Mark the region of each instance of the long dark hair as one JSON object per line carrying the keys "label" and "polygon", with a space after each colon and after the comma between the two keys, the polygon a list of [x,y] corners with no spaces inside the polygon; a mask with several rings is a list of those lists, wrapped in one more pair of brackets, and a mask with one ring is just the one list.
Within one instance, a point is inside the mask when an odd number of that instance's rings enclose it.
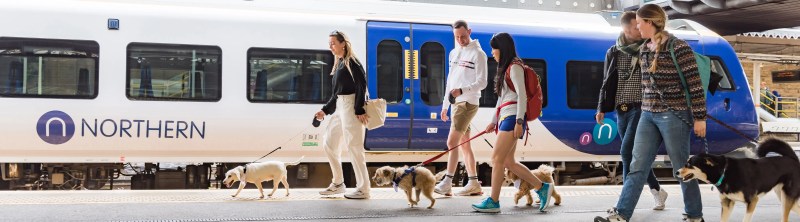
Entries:
{"label": "long dark hair", "polygon": [[512,37],[507,33],[502,32],[496,34],[491,38],[490,42],[490,46],[494,49],[499,49],[500,53],[500,57],[496,72],[494,79],[495,83],[494,91],[496,95],[500,96],[504,82],[506,70],[508,69],[513,60],[517,58],[517,54],[514,42]]}

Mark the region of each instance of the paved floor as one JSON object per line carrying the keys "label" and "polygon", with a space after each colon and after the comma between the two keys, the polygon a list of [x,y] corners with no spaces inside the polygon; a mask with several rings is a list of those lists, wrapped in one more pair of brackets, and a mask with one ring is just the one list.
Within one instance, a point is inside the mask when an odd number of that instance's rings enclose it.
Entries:
{"label": "paved floor", "polygon": [[[436,196],[437,202],[433,209],[407,207],[404,194],[385,188],[373,188],[371,200],[348,200],[338,196],[324,198],[315,193],[319,189],[292,189],[290,197],[285,197],[285,190],[279,189],[275,198],[258,200],[258,191],[254,189],[243,190],[238,198],[229,197],[235,190],[166,190],[144,191],[117,190],[111,191],[0,191],[0,221],[295,221],[329,221],[345,219],[355,221],[412,221],[416,220],[433,221],[516,221],[521,220],[544,221],[592,221],[593,216],[604,215],[606,209],[614,205],[621,190],[620,186],[565,186],[557,188],[564,198],[561,206],[552,206],[547,213],[540,213],[535,207],[520,205],[514,206],[511,197],[516,190],[512,188],[504,188],[501,199],[502,212],[498,214],[484,214],[473,212],[469,205],[480,200],[481,197],[452,197]],[[683,206],[679,186],[665,184],[664,189],[670,193],[666,209],[662,211],[651,210],[654,201],[648,192],[643,194],[632,221],[680,221]],[[759,204],[753,221],[780,221],[780,206],[774,194],[767,194]],[[705,185],[701,187],[706,221],[719,221],[720,211],[717,192]],[[738,203],[732,217],[736,221],[740,221],[744,213],[744,205]],[[800,216],[792,213],[790,221],[800,221]],[[421,205],[426,206],[430,203],[423,197]]]}

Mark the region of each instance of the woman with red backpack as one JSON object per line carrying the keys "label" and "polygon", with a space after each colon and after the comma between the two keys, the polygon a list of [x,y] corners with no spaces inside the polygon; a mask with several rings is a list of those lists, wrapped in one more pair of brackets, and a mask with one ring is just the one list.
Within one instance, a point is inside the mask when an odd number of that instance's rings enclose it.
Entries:
{"label": "woman with red backpack", "polygon": [[517,55],[513,39],[508,33],[497,33],[492,38],[490,42],[494,59],[498,62],[498,66],[495,77],[495,86],[494,91],[498,96],[497,107],[498,111],[493,120],[486,128],[486,132],[499,131],[492,155],[492,176],[491,195],[480,202],[472,205],[473,209],[480,212],[489,212],[493,213],[500,212],[499,203],[499,197],[502,184],[504,180],[504,170],[507,169],[517,175],[523,180],[533,185],[541,202],[539,210],[544,211],[550,203],[554,184],[545,183],[531,173],[529,168],[517,161],[514,156],[518,140],[522,138],[523,134],[527,127],[526,113],[529,101],[526,84],[526,69],[529,69]]}

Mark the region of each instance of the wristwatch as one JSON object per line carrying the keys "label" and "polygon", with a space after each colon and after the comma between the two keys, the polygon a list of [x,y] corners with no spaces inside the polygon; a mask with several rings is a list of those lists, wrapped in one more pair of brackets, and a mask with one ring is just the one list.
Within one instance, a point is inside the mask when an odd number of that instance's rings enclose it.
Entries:
{"label": "wristwatch", "polygon": [[525,123],[525,120],[521,118],[517,118],[519,119],[516,119],[516,124],[521,125]]}

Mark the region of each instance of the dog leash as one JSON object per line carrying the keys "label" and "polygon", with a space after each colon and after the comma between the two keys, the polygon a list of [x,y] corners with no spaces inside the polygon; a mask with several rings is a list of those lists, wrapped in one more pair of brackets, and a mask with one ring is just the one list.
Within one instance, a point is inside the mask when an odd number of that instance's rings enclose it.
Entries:
{"label": "dog leash", "polygon": [[280,149],[285,145],[292,141],[294,139],[298,136],[304,132],[309,129],[310,126],[306,126],[306,127],[296,134],[288,139],[288,140],[270,152],[255,160],[249,163],[254,163],[270,155]]}
{"label": "dog leash", "polygon": [[[481,136],[485,142],[486,142],[489,147],[493,149],[494,148],[492,144],[487,140],[489,139],[486,139],[485,135],[486,134],[482,135]],[[475,124],[470,123],[470,127],[473,128],[478,129],[473,125]]]}
{"label": "dog leash", "polygon": [[255,160],[249,163],[254,163],[268,156],[273,153],[282,148],[283,147],[278,147],[276,148],[270,152]]}
{"label": "dog leash", "polygon": [[435,156],[415,166],[416,167],[420,167],[428,164],[440,158],[445,154],[461,146],[462,145],[467,143],[477,138],[478,137],[483,135],[487,133],[486,131],[481,131],[481,132],[465,141]]}
{"label": "dog leash", "polygon": [[[693,123],[689,121],[678,115],[678,111],[669,105],[664,98],[663,93],[658,87],[655,81],[651,76],[652,85],[658,95],[662,103],[666,105],[668,110],[670,111],[684,123],[691,128],[693,127]],[[731,126],[718,119],[714,117],[708,113],[706,113],[706,117],[721,125],[726,128],[730,130],[741,137],[746,139],[756,145],[758,144],[758,141],[745,135],[745,134]],[[709,153],[708,143],[707,138],[708,134],[704,137],[702,137],[704,148],[705,153]],[[686,110],[690,112],[692,110]]]}
{"label": "dog leash", "polygon": [[[440,158],[445,154],[477,138],[478,137],[483,135],[487,133],[486,131],[481,131],[481,132],[465,141],[429,159],[421,163],[414,166],[407,168],[398,178],[395,171],[392,177],[392,183],[394,188],[397,193],[398,191],[398,185],[401,180],[406,176],[410,174],[412,175],[412,184],[414,187],[416,182],[415,178],[416,178],[415,168],[424,166]],[[483,139],[488,143],[489,140]]]}

